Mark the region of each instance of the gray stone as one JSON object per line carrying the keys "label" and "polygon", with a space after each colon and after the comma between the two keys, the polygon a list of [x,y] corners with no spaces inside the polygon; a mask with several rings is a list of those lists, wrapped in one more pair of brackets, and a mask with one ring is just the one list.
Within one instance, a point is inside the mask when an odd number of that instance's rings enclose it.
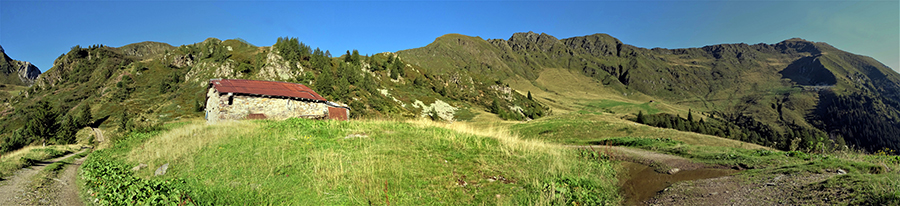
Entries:
{"label": "gray stone", "polygon": [[133,171],[137,171],[142,169],[148,167],[148,165],[144,163],[140,163],[140,164],[136,166],[131,169]]}
{"label": "gray stone", "polygon": [[846,171],[842,169],[838,169],[837,172],[839,174],[847,174],[847,172]]}
{"label": "gray stone", "polygon": [[672,174],[674,174],[680,171],[680,169],[678,168],[673,168],[667,171],[667,173],[671,175]]}
{"label": "gray stone", "polygon": [[365,134],[350,134],[344,137],[344,139],[361,138],[365,138],[369,136]]}
{"label": "gray stone", "polygon": [[165,163],[167,164],[164,164],[157,169],[154,174],[156,176],[165,175],[168,168],[169,163]]}

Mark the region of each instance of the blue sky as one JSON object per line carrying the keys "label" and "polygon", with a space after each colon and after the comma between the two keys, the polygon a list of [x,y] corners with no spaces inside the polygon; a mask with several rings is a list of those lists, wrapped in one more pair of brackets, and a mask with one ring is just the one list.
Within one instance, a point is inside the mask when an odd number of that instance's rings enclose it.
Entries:
{"label": "blue sky", "polygon": [[297,37],[306,44],[328,50],[337,55],[353,49],[368,54],[422,47],[444,34],[457,33],[489,39],[508,39],[513,33],[531,31],[550,34],[560,39],[606,32],[626,43],[641,47],[683,48],[725,43],[775,43],[794,37],[820,42],[826,42],[838,48],[854,53],[873,57],[895,70],[900,69],[900,4],[897,0],[883,1],[584,1],[487,1],[424,2],[420,1],[261,1],[26,1],[0,0],[0,44],[12,58],[32,62],[44,71],[51,67],[54,59],[76,45],[85,46],[99,44],[116,47],[144,41],[164,42],[176,46],[200,42],[209,37],[224,39],[241,38],[257,46],[271,46],[279,36]]}

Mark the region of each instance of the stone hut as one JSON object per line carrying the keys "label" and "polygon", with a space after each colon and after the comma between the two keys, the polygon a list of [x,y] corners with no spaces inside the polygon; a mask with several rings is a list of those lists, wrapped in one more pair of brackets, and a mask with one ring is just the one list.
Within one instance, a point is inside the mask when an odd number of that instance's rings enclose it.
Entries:
{"label": "stone hut", "polygon": [[345,105],[328,101],[305,85],[285,82],[233,79],[213,79],[209,81],[206,99],[206,119],[210,122],[225,120],[260,119],[286,119],[292,117],[316,119],[327,119],[348,120],[350,108]]}

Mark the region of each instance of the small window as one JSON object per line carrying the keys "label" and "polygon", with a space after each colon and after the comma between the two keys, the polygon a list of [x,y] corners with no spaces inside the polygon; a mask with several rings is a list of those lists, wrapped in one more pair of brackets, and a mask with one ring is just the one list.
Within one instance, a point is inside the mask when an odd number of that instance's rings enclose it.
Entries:
{"label": "small window", "polygon": [[233,96],[229,96],[228,99],[228,105],[232,105],[233,103]]}

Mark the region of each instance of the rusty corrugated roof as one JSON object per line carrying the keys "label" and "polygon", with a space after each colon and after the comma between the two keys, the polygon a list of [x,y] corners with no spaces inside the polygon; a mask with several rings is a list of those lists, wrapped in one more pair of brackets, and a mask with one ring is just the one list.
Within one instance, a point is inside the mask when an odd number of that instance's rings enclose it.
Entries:
{"label": "rusty corrugated roof", "polygon": [[209,82],[218,92],[223,93],[248,94],[253,95],[262,95],[278,97],[296,98],[300,98],[315,101],[327,101],[314,91],[305,85],[293,83],[270,81],[253,80],[231,79],[214,79]]}

